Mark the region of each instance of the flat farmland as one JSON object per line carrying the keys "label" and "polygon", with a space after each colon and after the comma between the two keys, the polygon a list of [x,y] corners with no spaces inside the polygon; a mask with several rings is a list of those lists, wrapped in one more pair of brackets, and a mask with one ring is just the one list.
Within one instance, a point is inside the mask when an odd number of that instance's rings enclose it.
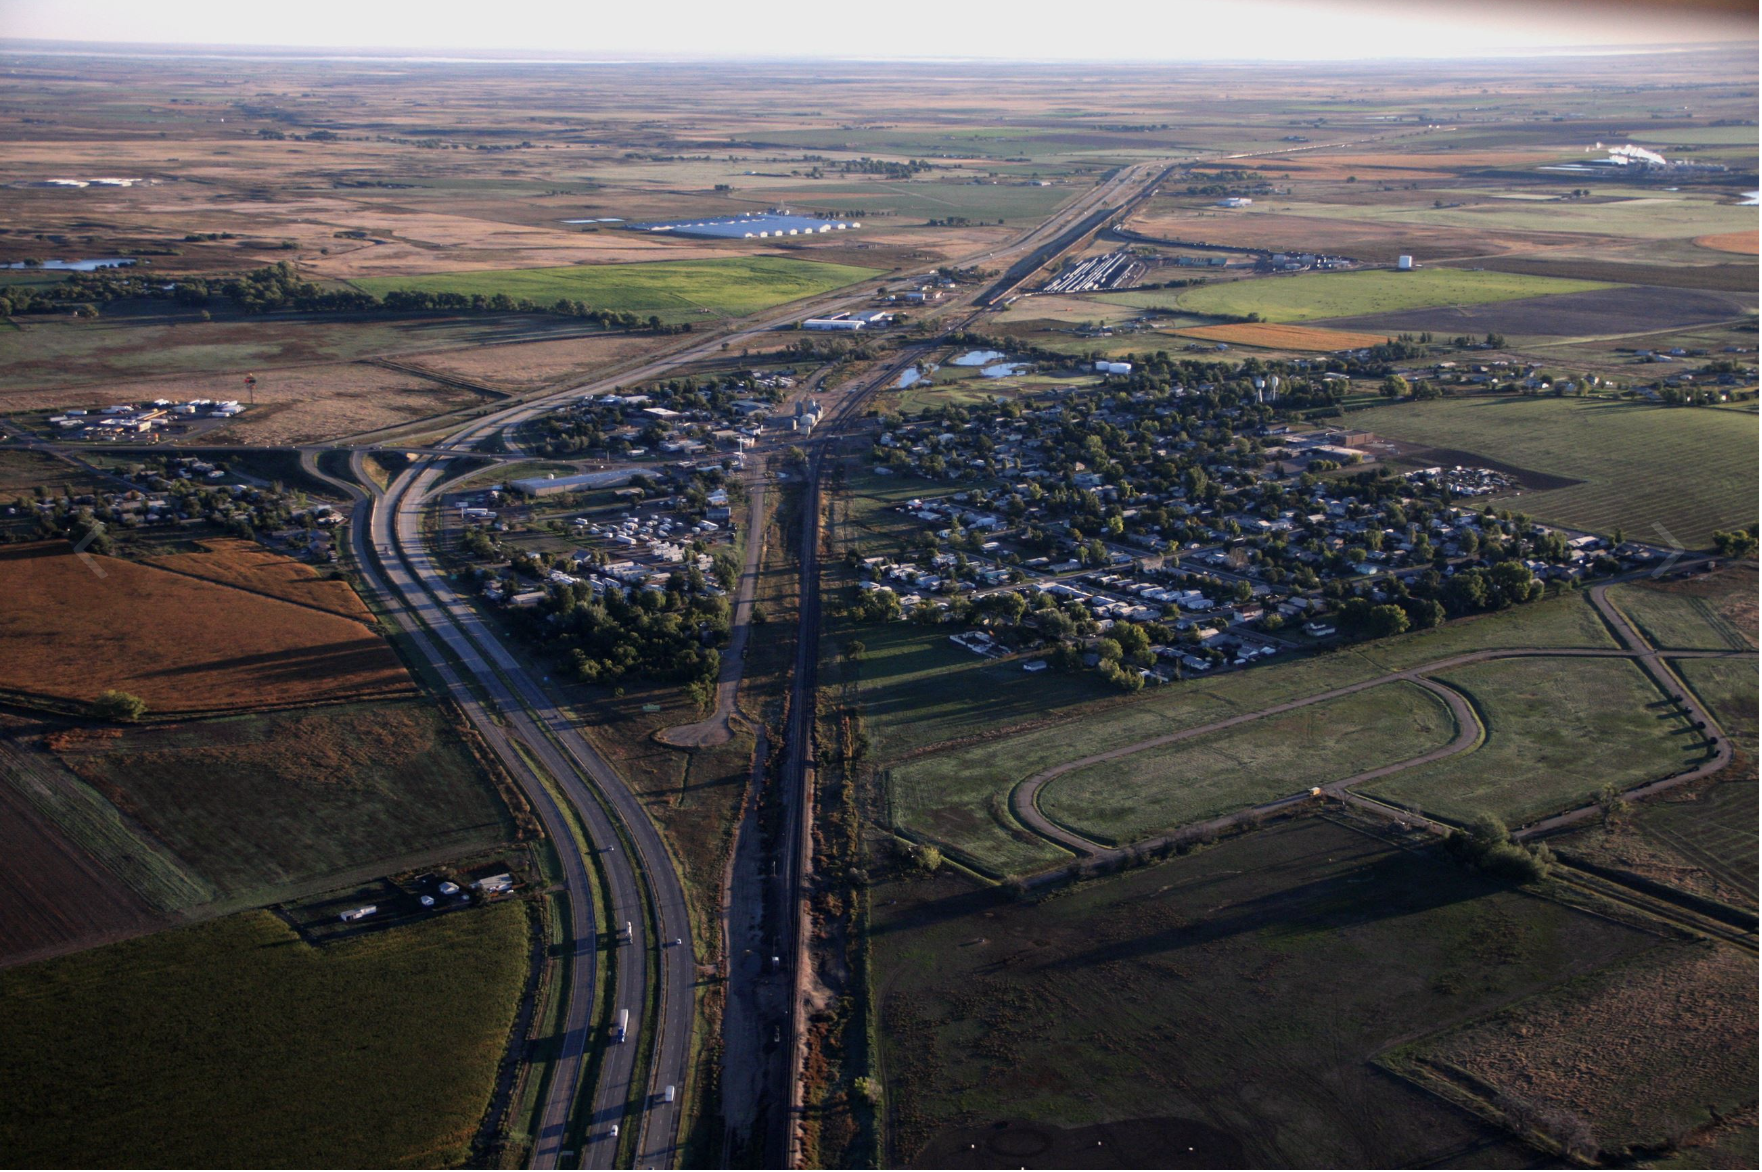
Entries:
{"label": "flat farmland", "polygon": [[1430,445],[1452,463],[1472,464],[1484,456],[1531,471],[1576,479],[1581,484],[1507,497],[1509,506],[1542,521],[1607,533],[1621,527],[1630,538],[1664,543],[1673,538],[1691,548],[1708,546],[1713,530],[1738,528],[1756,521],[1758,432],[1756,415],[1737,412],[1673,408],[1603,399],[1473,397],[1394,405],[1366,410],[1353,416],[1355,426],[1400,441]]}
{"label": "flat farmland", "polygon": [[1487,303],[1443,306],[1332,319],[1326,324],[1338,330],[1383,331],[1387,334],[1430,332],[1447,335],[1497,333],[1522,337],[1609,337],[1648,331],[1665,330],[1754,317],[1755,296],[1683,288],[1619,287]]}
{"label": "flat farmland", "polygon": [[[195,311],[132,314],[114,309],[95,321],[66,318],[34,319],[6,336],[7,362],[0,369],[0,409],[16,410],[96,395],[95,402],[129,401],[127,391],[112,397],[109,384],[176,375],[179,379],[220,373],[230,379],[229,399],[242,393],[241,375],[288,368],[326,366],[376,355],[401,354],[505,340],[513,336],[545,337],[575,324],[502,315],[342,321],[290,315],[231,317],[217,311],[212,321],[201,321]],[[34,395],[29,392],[79,387],[79,395]]]}
{"label": "flat farmland", "polygon": [[1759,251],[1757,230],[1712,234],[1696,238],[1694,244],[1717,251],[1746,255],[1756,255]]}
{"label": "flat farmland", "polygon": [[[0,883],[11,893],[5,914],[0,916],[0,967],[152,929],[164,921],[155,908],[107,868],[69,839],[32,807],[14,779],[0,781]],[[12,776],[20,755],[9,742],[0,742],[0,761]]]}
{"label": "flat farmland", "polygon": [[1187,327],[1177,331],[1183,336],[1246,346],[1285,350],[1316,352],[1332,352],[1376,346],[1390,340],[1391,334],[1371,332],[1259,323]]}
{"label": "flat farmland", "polygon": [[1476,1167],[1524,1166],[1534,1155],[1502,1141],[1503,1133],[1372,1069],[1369,1059],[1407,1037],[1470,1020],[1559,982],[1635,955],[1655,937],[1492,882],[1424,853],[1404,851],[1326,819],[1305,819],[1222,842],[1213,848],[1034,902],[1012,902],[951,877],[890,882],[876,892],[873,965],[890,1121],[884,1167],[1305,1167],[1431,1167],[1467,1152]]}
{"label": "flat farmland", "polygon": [[1458,229],[1561,234],[1571,233],[1645,240],[1685,238],[1730,231],[1755,230],[1755,210],[1716,198],[1651,191],[1630,196],[1598,196],[1588,199],[1542,203],[1513,200],[1492,200],[1479,204],[1439,208],[1426,205],[1304,204],[1293,207],[1300,214],[1360,220],[1395,221]]}
{"label": "flat farmland", "polygon": [[234,538],[212,538],[202,541],[197,551],[141,559],[141,564],[254,593],[364,623],[372,622],[372,614],[358,596],[336,579],[322,576],[315,568],[265,548],[255,542]]}
{"label": "flat farmland", "polygon": [[[413,693],[414,685],[385,640],[366,624],[335,614],[149,566],[108,557],[76,556],[66,543],[14,546],[0,552],[0,653],[0,690],[62,704],[84,704],[109,688],[139,695],[155,714],[210,712]],[[336,580],[331,589],[348,593],[347,584]]]}
{"label": "flat farmland", "polygon": [[1608,784],[1623,789],[1678,773],[1704,759],[1702,740],[1638,667],[1626,660],[1531,657],[1482,662],[1439,672],[1436,678],[1468,696],[1485,727],[1485,738],[1478,748],[1364,783],[1364,792],[1463,823],[1484,811],[1516,826],[1586,803]]}
{"label": "flat farmland", "polygon": [[1728,570],[1714,578],[1675,583],[1624,583],[1611,588],[1610,596],[1653,645],[1665,649],[1713,650],[1754,650],[1757,640],[1757,587],[1755,575],[1742,570]]}
{"label": "flat farmland", "polygon": [[1479,304],[1546,295],[1583,292],[1607,287],[1600,283],[1473,270],[1429,268],[1406,272],[1377,270],[1295,274],[1216,283],[1180,290],[1098,295],[1101,300],[1149,307],[1162,305],[1195,313],[1244,317],[1254,312],[1275,323],[1296,323],[1379,314],[1421,307]]}
{"label": "flat farmland", "polygon": [[588,336],[441,351],[425,354],[415,361],[424,369],[516,392],[536,389],[574,374],[594,372],[613,364],[653,355],[660,344],[652,336],[613,334]]}
{"label": "flat farmland", "polygon": [[1606,1161],[1668,1149],[1718,1116],[1753,1109],[1757,1066],[1757,966],[1755,956],[1711,942],[1663,944],[1622,964],[1575,978],[1480,1020],[1402,1048],[1388,1064],[1428,1085],[1502,1095],[1583,1122]]}
{"label": "flat farmland", "polygon": [[1565,246],[1576,239],[1568,234],[1521,233],[1380,221],[1351,220],[1279,210],[1251,213],[1153,207],[1152,213],[1131,220],[1132,229],[1154,238],[1283,251],[1316,251],[1349,256],[1362,261],[1391,263],[1401,254],[1415,255],[1426,262],[1449,258],[1479,257]]}
{"label": "flat farmland", "polygon": [[[438,862],[502,845],[517,836],[513,818],[459,733],[430,705],[403,703],[337,706],[95,732],[72,730],[47,736],[46,744],[69,770],[115,810],[137,840],[154,843],[172,855],[178,868],[210,891],[209,901],[221,909],[283,901],[299,893]],[[115,847],[96,840],[81,844],[102,861]]]}
{"label": "flat farmland", "polygon": [[373,277],[353,282],[364,290],[380,295],[399,289],[490,295],[501,293],[546,304],[562,298],[582,301],[593,308],[646,315],[652,313],[691,314],[703,311],[727,315],[743,315],[836,289],[878,274],[880,270],[771,256],[753,256],[700,260],[431,274],[418,277]]}
{"label": "flat farmland", "polygon": [[1099,842],[1122,843],[1294,794],[1371,769],[1416,757],[1448,744],[1457,730],[1448,707],[1432,693],[1416,684],[1401,681],[1074,770],[1049,782],[1038,794],[1041,811],[1057,822]]}
{"label": "flat farmland", "polygon": [[530,953],[527,911],[522,903],[507,902],[313,948],[270,912],[251,912],[0,973],[8,1027],[0,1033],[0,1088],[9,1108],[0,1118],[0,1149],[19,1166],[146,1167],[236,1167],[266,1163],[308,1167],[438,1167],[462,1164],[489,1098],[525,978]]}

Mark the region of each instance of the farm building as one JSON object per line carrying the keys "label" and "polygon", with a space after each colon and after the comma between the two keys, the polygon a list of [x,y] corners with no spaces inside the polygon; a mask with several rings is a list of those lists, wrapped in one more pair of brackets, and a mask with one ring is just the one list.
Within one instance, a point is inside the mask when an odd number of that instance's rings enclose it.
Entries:
{"label": "farm building", "polygon": [[854,331],[864,328],[864,323],[861,319],[853,317],[847,312],[821,318],[812,318],[802,321],[802,328],[807,330],[830,331]]}

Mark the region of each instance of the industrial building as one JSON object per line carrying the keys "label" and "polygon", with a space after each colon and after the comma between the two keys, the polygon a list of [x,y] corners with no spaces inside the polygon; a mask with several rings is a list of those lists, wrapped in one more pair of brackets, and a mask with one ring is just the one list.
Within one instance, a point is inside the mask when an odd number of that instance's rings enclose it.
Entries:
{"label": "industrial building", "polygon": [[560,477],[537,477],[513,480],[509,483],[513,490],[529,497],[540,497],[624,485],[629,483],[634,473],[628,469],[619,470],[615,469]]}
{"label": "industrial building", "polygon": [[847,312],[842,312],[828,317],[806,319],[801,324],[801,329],[823,331],[854,331],[864,328],[865,322]]}

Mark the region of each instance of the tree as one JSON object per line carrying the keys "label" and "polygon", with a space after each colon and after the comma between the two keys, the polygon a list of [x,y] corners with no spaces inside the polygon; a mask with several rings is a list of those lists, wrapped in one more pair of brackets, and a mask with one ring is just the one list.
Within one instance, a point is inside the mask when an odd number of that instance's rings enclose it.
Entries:
{"label": "tree", "polygon": [[89,712],[96,719],[115,722],[133,722],[142,718],[147,712],[147,705],[139,698],[131,694],[116,690],[105,690],[89,705]]}
{"label": "tree", "polygon": [[1716,547],[1721,555],[1732,558],[1749,558],[1755,556],[1758,546],[1757,534],[1743,530],[1736,530],[1731,532],[1715,531],[1713,536]]}
{"label": "tree", "polygon": [[925,872],[932,874],[938,870],[942,864],[943,860],[942,852],[936,846],[927,844],[918,844],[913,853],[913,858],[919,868]]}
{"label": "tree", "polygon": [[1401,375],[1391,373],[1382,380],[1380,391],[1385,398],[1395,399],[1406,397],[1410,392],[1410,387],[1406,379]]}

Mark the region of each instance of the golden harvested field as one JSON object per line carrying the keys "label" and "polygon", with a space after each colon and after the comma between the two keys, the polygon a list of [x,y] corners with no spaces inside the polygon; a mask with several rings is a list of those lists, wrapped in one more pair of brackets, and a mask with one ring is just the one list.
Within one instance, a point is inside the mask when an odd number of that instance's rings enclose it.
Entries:
{"label": "golden harvested field", "polygon": [[635,335],[609,334],[442,351],[407,360],[410,364],[439,373],[513,391],[532,390],[578,372],[590,372],[615,363],[647,357],[669,344],[669,339]]}
{"label": "golden harvested field", "polygon": [[1758,255],[1758,231],[1741,232],[1712,234],[1695,238],[1694,243],[1703,247],[1719,251],[1747,255]]}
{"label": "golden harvested field", "polygon": [[[204,713],[358,698],[409,695],[415,686],[384,639],[362,621],[143,564],[108,557],[74,554],[66,543],[42,543],[10,547],[0,552],[0,691],[59,702],[87,703],[109,688],[136,694],[156,713]],[[322,585],[346,594],[350,588],[340,581],[312,584],[315,594]]]}
{"label": "golden harvested field", "polygon": [[1339,154],[1302,150],[1270,155],[1254,160],[1257,169],[1266,174],[1317,180],[1345,180],[1355,175],[1360,181],[1426,181],[1450,179],[1472,170],[1531,168],[1563,157],[1559,149],[1422,152],[1404,152],[1397,145],[1385,153]]}
{"label": "golden harvested field", "polygon": [[145,565],[252,592],[368,624],[373,617],[357,595],[342,582],[321,577],[313,567],[278,554],[254,542],[236,538],[218,538],[202,541],[205,552],[179,554],[143,559]]}
{"label": "golden harvested field", "polygon": [[1375,346],[1389,340],[1389,335],[1311,327],[1266,323],[1243,323],[1183,328],[1178,332],[1184,336],[1233,344],[1287,350],[1331,352]]}

